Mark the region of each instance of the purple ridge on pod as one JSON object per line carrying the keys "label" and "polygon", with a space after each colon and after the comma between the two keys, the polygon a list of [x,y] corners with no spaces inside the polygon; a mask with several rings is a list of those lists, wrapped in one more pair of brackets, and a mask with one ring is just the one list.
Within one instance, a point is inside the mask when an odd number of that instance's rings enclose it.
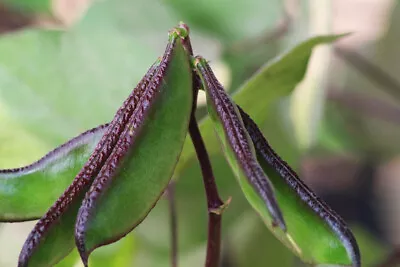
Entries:
{"label": "purple ridge on pod", "polygon": [[92,182],[111,153],[120,135],[137,105],[141,95],[154,75],[158,62],[156,62],[150,69],[125,101],[122,106],[117,112],[100,141],[97,145],[94,151],[86,163],[77,175],[72,183],[63,194],[41,219],[37,223],[25,242],[19,257],[18,267],[23,267],[28,266],[29,260],[35,250],[51,227],[55,225],[63,214],[70,208],[73,201],[79,201]]}
{"label": "purple ridge on pod", "polygon": [[279,226],[284,231],[286,231],[286,226],[280,209],[274,194],[273,188],[258,162],[251,146],[252,146],[247,134],[235,105],[227,94],[222,86],[218,81],[207,62],[202,57],[196,57],[194,65],[197,69],[201,79],[203,80],[204,88],[217,115],[222,124],[225,134],[238,162],[246,175],[246,177],[249,182],[261,197],[265,203],[273,219],[273,225]]}
{"label": "purple ridge on pod", "polygon": [[324,221],[326,222],[339,238],[344,245],[349,255],[353,262],[354,267],[361,267],[360,252],[356,240],[351,231],[341,217],[334,211],[322,200],[301,180],[293,169],[283,160],[279,156],[272,148],[255,123],[246,112],[238,106],[237,106],[244,124],[258,154],[283,178],[285,182],[300,198],[300,199]]}

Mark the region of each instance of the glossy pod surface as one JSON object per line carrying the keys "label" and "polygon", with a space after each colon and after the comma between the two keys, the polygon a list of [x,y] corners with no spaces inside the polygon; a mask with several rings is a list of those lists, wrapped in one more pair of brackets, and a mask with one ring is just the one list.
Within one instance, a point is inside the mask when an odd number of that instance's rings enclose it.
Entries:
{"label": "glossy pod surface", "polygon": [[216,79],[211,69],[205,60],[201,58],[196,58],[195,64],[202,82],[207,98],[207,105],[210,116],[214,123],[214,127],[221,142],[228,161],[241,186],[246,197],[250,203],[263,217],[272,218],[270,222],[272,226],[278,226],[285,232],[286,226],[274,194],[272,186],[257,161],[253,145],[244,126],[236,106],[225,92],[223,88]]}
{"label": "glossy pod surface", "polygon": [[93,152],[96,145],[106,130],[107,125],[102,125],[84,133],[55,149],[36,162],[28,166],[20,168],[12,169],[0,170],[0,221],[7,222],[23,221],[30,220],[39,219],[66,189],[70,185],[74,178]]}
{"label": "glossy pod surface", "polygon": [[[117,240],[128,232],[144,218],[154,205],[168,183],[178,158],[186,135],[192,101],[191,74],[187,55],[183,49],[178,34],[173,32],[163,58],[151,68],[117,113],[90,157],[71,185],[36,225],[27,240],[20,255],[19,266],[51,266],[67,255],[74,246],[74,228],[78,210],[87,191],[95,178],[95,189],[91,188],[86,198],[94,205],[87,205],[88,201],[84,203],[90,214],[85,219],[84,233],[90,233],[83,239],[85,246],[92,250],[96,247]],[[103,191],[105,197],[91,198],[91,193]],[[113,214],[102,215],[101,210],[111,210]],[[99,235],[93,240],[92,229]],[[148,162],[157,162],[151,169]],[[167,123],[176,127],[164,127]]]}
{"label": "glossy pod surface", "polygon": [[[180,38],[176,33],[171,33],[172,39],[164,56],[168,60],[162,60],[153,80],[149,85],[148,92],[150,96],[147,101],[150,109],[145,111],[147,104],[143,105],[143,110],[139,110],[135,115],[139,120],[133,120],[127,126],[116,146],[115,152],[107,161],[94,181],[83,202],[79,212],[76,227],[76,237],[77,245],[83,259],[96,247],[112,242],[126,234],[142,221],[154,205],[168,184],[179,158],[187,132],[192,103],[192,78],[188,55],[183,48]],[[140,120],[140,112],[144,112],[142,129],[137,130]],[[157,98],[151,98],[152,90]],[[123,151],[128,151],[125,155]]]}
{"label": "glossy pod surface", "polygon": [[[291,240],[287,240],[287,235],[284,235],[280,232],[274,232],[279,239],[284,243],[305,262],[313,264],[331,264],[343,266],[353,266],[357,267],[361,266],[359,248],[353,235],[344,221],[320,199],[313,192],[298,176],[275,152],[268,143],[257,126],[247,114],[239,107],[240,112],[245,126],[251,138],[256,150],[258,160],[274,187],[279,206],[282,210]],[[292,243],[296,244],[297,248],[292,247]]]}
{"label": "glossy pod surface", "polygon": [[[350,230],[339,216],[320,200],[315,195],[298,177],[296,173],[273,151],[257,126],[244,111],[237,107],[226,94],[213,75],[205,59],[197,58],[195,64],[207,95],[208,110],[218,136],[222,144],[226,156],[248,201],[259,214],[266,224],[275,235],[282,242],[305,262],[313,264],[332,264],[336,266],[360,266],[360,257],[357,244]],[[249,175],[242,162],[247,160],[257,172],[259,165],[264,175]],[[276,205],[282,213],[282,219],[275,215],[265,196],[266,195],[276,200]],[[240,146],[247,146],[251,153],[247,153],[244,160],[238,153]],[[286,228],[277,227],[279,221],[284,221]],[[235,136],[242,141],[236,142],[231,142]],[[251,157],[256,157],[256,163]],[[234,122],[229,125],[229,121]],[[251,144],[247,144],[249,139]]]}
{"label": "glossy pod surface", "polygon": [[38,222],[33,229],[25,242],[19,257],[19,266],[50,266],[56,263],[71,252],[74,246],[74,226],[77,212],[85,194],[99,170],[112,150],[124,125],[130,116],[123,116],[133,110],[136,104],[135,100],[137,94],[141,94],[156,70],[156,65],[153,65],[148,72],[118,111],[91,155],[77,175],[71,184]]}

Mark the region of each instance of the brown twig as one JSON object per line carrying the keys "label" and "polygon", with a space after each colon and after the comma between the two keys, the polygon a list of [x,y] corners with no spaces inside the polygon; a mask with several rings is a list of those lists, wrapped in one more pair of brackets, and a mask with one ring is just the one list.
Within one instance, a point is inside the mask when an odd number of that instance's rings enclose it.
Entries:
{"label": "brown twig", "polygon": [[[222,212],[226,204],[224,204],[220,198],[216,184],[210,160],[195,117],[197,102],[198,91],[201,86],[200,80],[195,71],[192,71],[193,77],[192,83],[193,91],[193,100],[191,116],[189,124],[189,133],[191,137],[201,169],[203,180],[207,201],[208,215],[209,213],[208,224],[208,234],[205,267],[218,267],[220,260],[221,238],[221,218]],[[183,45],[190,56],[193,56],[193,51],[189,35],[183,41]],[[180,27],[185,29],[189,34],[189,29],[187,25],[180,23]]]}
{"label": "brown twig", "polygon": [[193,107],[189,127],[189,132],[200,164],[207,201],[208,215],[209,213],[208,224],[208,229],[207,252],[206,256],[205,267],[218,267],[220,260],[221,236],[221,217],[224,204],[220,198],[216,184],[210,160],[202,137],[197,123],[195,117],[198,89],[200,86],[200,82],[198,77],[193,71],[193,84],[194,92]]}
{"label": "brown twig", "polygon": [[208,232],[207,253],[205,267],[216,267],[219,265],[221,240],[221,212],[224,205],[219,196],[209,157],[207,152],[196,121],[193,114],[189,126],[189,132],[193,142],[200,165],[203,177],[203,180],[206,193],[209,218],[208,225]]}

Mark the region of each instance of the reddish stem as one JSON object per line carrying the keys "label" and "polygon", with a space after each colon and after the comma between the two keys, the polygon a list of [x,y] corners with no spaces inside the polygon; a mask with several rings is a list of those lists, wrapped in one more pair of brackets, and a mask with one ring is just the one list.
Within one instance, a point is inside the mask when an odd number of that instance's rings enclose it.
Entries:
{"label": "reddish stem", "polygon": [[201,168],[205,190],[206,192],[209,217],[208,224],[208,234],[207,251],[205,267],[218,267],[220,259],[221,235],[221,213],[219,211],[224,205],[219,196],[209,157],[207,152],[196,121],[193,114],[189,126],[189,132],[191,136]]}

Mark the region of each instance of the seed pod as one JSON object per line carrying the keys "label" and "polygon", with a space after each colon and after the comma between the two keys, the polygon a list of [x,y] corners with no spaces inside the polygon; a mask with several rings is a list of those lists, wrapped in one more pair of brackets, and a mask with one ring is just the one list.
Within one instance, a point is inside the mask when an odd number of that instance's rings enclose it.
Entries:
{"label": "seed pod", "polygon": [[[105,221],[96,217],[97,213],[104,217],[96,205],[85,206],[89,210],[88,214],[92,214],[91,210],[96,209],[92,216],[88,216],[90,227],[92,222],[105,228],[98,234],[107,233],[107,238],[118,239],[140,222],[153,206],[168,183],[177,160],[186,135],[192,99],[191,77],[187,54],[182,50],[177,30],[171,34],[170,40],[163,58],[155,65],[149,71],[117,113],[95,150],[72,184],[55,204],[38,223],[28,238],[20,255],[19,266],[51,266],[67,255],[74,245],[73,235],[77,212],[85,193],[89,188],[95,177],[102,177],[96,180],[96,190],[100,190],[98,181],[104,181],[104,174],[113,181],[107,181],[110,187],[106,186],[102,189],[107,197],[99,197],[101,203],[108,209],[110,204],[114,207],[124,207],[128,203],[128,210],[111,217],[115,219],[126,219],[126,223],[121,224],[126,232],[121,234],[120,228],[111,221]],[[117,198],[114,189],[121,187],[121,182],[123,189],[129,190]],[[152,159],[156,160],[152,171],[146,172]],[[135,176],[130,178],[131,168],[135,168]],[[126,212],[132,212],[133,216],[126,216]],[[145,176],[157,173],[157,177]],[[163,134],[159,134],[161,129],[165,130]],[[176,127],[164,127],[169,124]],[[137,208],[136,212],[129,208]],[[95,242],[95,246],[103,245]],[[163,161],[159,158],[169,158]],[[155,181],[159,182],[153,187]],[[129,224],[129,230],[125,227]]]}
{"label": "seed pod", "polygon": [[33,220],[41,218],[49,208],[65,190],[71,183],[74,177],[83,166],[93,152],[94,148],[107,129],[108,123],[89,130],[74,138],[50,152],[35,163],[20,168],[0,170],[0,221],[5,222],[13,222]]}
{"label": "seed pod", "polygon": [[195,67],[201,80],[207,96],[207,105],[210,116],[214,123],[214,127],[217,133],[223,146],[225,154],[247,198],[253,207],[261,214],[263,219],[267,220],[272,226],[278,226],[284,231],[286,231],[286,226],[283,217],[276,200],[272,186],[257,161],[253,145],[247,132],[244,127],[239,113],[235,105],[217,80],[208,64],[203,58],[197,57],[194,62]]}
{"label": "seed pod", "polygon": [[19,257],[19,262],[18,266],[51,266],[56,263],[68,254],[74,248],[74,225],[77,212],[85,193],[114,147],[123,128],[137,104],[139,95],[144,91],[157,69],[158,62],[150,68],[148,72],[128,98],[117,112],[113,120],[97,145],[93,153],[75,178],[72,183],[55,203],[37,223],[25,242]]}
{"label": "seed pod", "polygon": [[[290,167],[287,163],[282,160],[271,147],[251,118],[238,106],[242,119],[256,150],[258,159],[263,169],[268,175],[274,187],[279,205],[282,210],[288,230],[288,234],[293,240],[289,240],[278,232],[273,231],[281,241],[282,240],[296,254],[305,262],[312,264],[323,264],[348,266],[351,265],[357,267],[361,266],[359,249],[356,241],[350,230],[342,219],[320,199],[311,190],[298,176]],[[296,247],[292,247],[292,243],[296,244]]]}
{"label": "seed pod", "polygon": [[170,33],[170,42],[155,74],[142,96],[138,106],[134,111],[112,152],[98,174],[86,195],[78,214],[75,231],[76,243],[84,264],[87,265],[89,253],[97,247],[116,241],[128,233],[143,220],[159,198],[169,182],[180,154],[187,132],[193,97],[191,69],[189,63],[189,57],[183,47],[180,39],[186,37],[186,31],[182,29],[176,29]]}

